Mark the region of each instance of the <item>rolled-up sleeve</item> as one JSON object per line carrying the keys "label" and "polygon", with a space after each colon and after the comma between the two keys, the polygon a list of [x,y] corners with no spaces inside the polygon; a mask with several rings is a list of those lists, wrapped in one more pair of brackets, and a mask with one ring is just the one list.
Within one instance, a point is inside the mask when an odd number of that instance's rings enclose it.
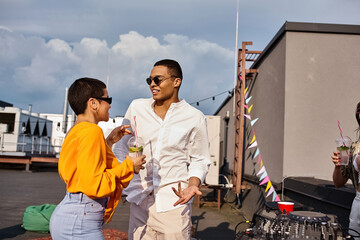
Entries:
{"label": "rolled-up sleeve", "polygon": [[189,154],[190,158],[189,173],[188,177],[196,177],[200,179],[201,183],[203,183],[208,172],[211,162],[210,158],[209,143],[207,129],[206,121],[205,116],[201,122],[193,132],[190,141],[190,145]]}

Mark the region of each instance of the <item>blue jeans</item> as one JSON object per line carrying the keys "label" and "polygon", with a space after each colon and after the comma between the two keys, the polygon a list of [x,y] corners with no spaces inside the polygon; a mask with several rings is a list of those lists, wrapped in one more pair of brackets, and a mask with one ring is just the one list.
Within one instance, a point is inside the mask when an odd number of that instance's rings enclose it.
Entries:
{"label": "blue jeans", "polygon": [[107,202],[107,198],[97,199],[92,199],[81,193],[71,193],[67,192],[66,195],[62,201],[56,208],[51,216],[50,225],[50,232],[53,240],[64,240],[68,239],[75,240],[85,239],[94,240],[104,239],[102,232],[103,218]]}

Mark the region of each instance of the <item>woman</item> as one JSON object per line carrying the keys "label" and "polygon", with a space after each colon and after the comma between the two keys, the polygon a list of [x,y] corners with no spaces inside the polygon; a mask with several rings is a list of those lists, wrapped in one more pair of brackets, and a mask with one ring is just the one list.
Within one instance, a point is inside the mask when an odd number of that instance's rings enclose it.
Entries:
{"label": "woman", "polygon": [[145,156],[132,158],[128,156],[121,165],[111,151],[111,146],[125,135],[131,133],[125,125],[115,128],[105,140],[101,128],[96,124],[100,121],[108,121],[111,101],[104,83],[99,80],[90,78],[82,78],[75,81],[68,90],[68,99],[71,107],[77,116],[74,126],[69,130],[63,143],[59,159],[58,168],[60,176],[66,184],[66,196],[53,212],[50,223],[50,232],[53,240],[62,239],[104,239],[102,232],[102,224],[110,221],[121,196],[122,189],[128,185],[134,174],[139,172],[145,162]]}
{"label": "woman", "polygon": [[[344,186],[350,178],[356,190],[356,196],[353,202],[349,218],[349,233],[354,236],[358,236],[360,233],[360,186],[359,179],[360,159],[357,157],[360,150],[360,139],[359,135],[360,125],[360,101],[356,108],[355,116],[358,123],[358,134],[357,141],[352,144],[350,151],[349,164],[345,166],[339,165],[340,159],[340,152],[334,152],[332,159],[335,166],[333,173],[333,179],[334,185],[338,188]],[[355,230],[355,232],[350,230]]]}

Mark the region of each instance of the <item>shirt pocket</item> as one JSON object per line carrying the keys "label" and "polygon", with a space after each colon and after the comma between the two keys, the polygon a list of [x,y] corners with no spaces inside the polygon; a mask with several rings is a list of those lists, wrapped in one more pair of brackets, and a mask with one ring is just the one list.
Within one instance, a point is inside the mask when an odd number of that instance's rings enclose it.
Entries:
{"label": "shirt pocket", "polygon": [[188,134],[187,133],[186,129],[178,127],[171,127],[168,140],[168,143],[170,147],[181,149],[184,149],[187,143]]}

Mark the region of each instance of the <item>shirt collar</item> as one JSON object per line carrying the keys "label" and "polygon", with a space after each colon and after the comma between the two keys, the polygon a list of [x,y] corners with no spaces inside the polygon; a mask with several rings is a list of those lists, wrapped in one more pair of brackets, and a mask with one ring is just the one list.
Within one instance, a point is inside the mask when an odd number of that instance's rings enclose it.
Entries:
{"label": "shirt collar", "polygon": [[[172,103],[170,106],[170,108],[172,108],[180,106],[186,103],[187,102],[183,99],[180,99],[180,101],[175,103]],[[154,110],[155,101],[152,97],[151,101],[152,100],[150,103],[151,108]]]}

